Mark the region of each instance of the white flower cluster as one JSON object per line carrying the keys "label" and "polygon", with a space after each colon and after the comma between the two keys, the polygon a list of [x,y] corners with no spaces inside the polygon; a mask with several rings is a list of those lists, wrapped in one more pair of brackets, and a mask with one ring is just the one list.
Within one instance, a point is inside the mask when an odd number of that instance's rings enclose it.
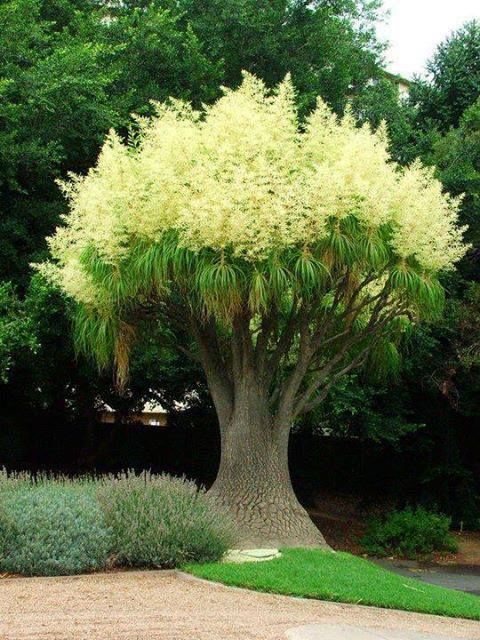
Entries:
{"label": "white flower cluster", "polygon": [[385,129],[372,132],[368,126],[358,127],[349,113],[339,120],[321,100],[301,130],[297,120],[293,87],[289,77],[270,95],[261,81],[246,73],[242,85],[236,91],[226,90],[222,98],[200,115],[181,102],[158,106],[157,116],[150,120],[138,120],[140,133],[128,147],[113,132],[108,136],[96,166],[84,177],[73,176],[64,186],[70,205],[70,213],[49,243],[60,268],[57,276],[65,290],[79,300],[90,301],[95,294],[88,276],[79,261],[86,248],[93,248],[108,264],[116,265],[139,238],[158,243],[167,231],[176,230],[181,244],[192,249],[227,250],[250,261],[262,260],[289,247],[315,247],[326,234],[328,222],[354,214],[368,232],[388,223],[393,230],[391,246],[400,259],[412,257],[429,273],[450,268],[463,254],[462,231],[457,225],[458,202],[445,195],[431,171],[416,163],[403,170],[389,159]]}

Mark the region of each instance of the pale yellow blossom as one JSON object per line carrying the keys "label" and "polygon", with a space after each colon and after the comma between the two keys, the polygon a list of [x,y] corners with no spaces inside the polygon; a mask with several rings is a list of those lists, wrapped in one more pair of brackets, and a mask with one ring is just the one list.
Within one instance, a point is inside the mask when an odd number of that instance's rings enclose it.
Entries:
{"label": "pale yellow blossom", "polygon": [[289,77],[270,95],[261,81],[246,73],[242,85],[236,91],[226,90],[224,96],[200,115],[180,101],[158,106],[157,115],[150,120],[139,119],[140,134],[136,143],[128,146],[113,132],[107,139],[95,167],[84,177],[72,177],[64,186],[71,210],[49,245],[59,266],[57,277],[65,291],[81,302],[93,303],[96,291],[81,261],[86,249],[94,250],[108,265],[117,265],[137,240],[158,243],[166,232],[176,231],[181,245],[196,251],[204,249],[224,250],[250,261],[261,261],[290,247],[316,247],[328,232],[328,221],[354,215],[367,231],[387,225],[392,226],[391,247],[399,259],[414,258],[423,270],[434,272],[449,268],[463,255],[462,230],[457,227],[458,202],[445,195],[432,172],[417,164],[403,170],[390,160],[384,127],[375,133],[366,126],[358,128],[350,114],[339,120],[320,99],[304,130],[299,130],[292,84]]}

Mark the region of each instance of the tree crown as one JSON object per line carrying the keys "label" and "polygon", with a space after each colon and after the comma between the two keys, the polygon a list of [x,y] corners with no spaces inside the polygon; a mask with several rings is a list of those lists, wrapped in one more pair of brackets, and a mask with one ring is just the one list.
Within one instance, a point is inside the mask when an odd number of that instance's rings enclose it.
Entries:
{"label": "tree crown", "polygon": [[458,201],[444,194],[432,171],[417,162],[403,169],[390,160],[384,127],[373,133],[369,126],[358,127],[349,112],[339,120],[321,100],[306,122],[298,124],[294,91],[289,77],[270,94],[256,77],[246,74],[238,90],[225,90],[223,97],[200,113],[179,100],[158,107],[153,119],[139,119],[127,145],[112,131],[96,164],[86,176],[74,176],[63,186],[70,203],[70,213],[49,243],[56,262],[55,277],[65,291],[80,303],[77,333],[81,344],[105,364],[113,353],[119,363],[132,330],[132,313],[147,304],[182,298],[200,315],[214,317],[226,326],[246,307],[254,317],[276,307],[280,314],[294,298],[324,309],[331,305],[340,277],[344,284],[343,307],[358,282],[366,283],[361,295],[374,295],[387,287],[392,298],[408,300],[402,308],[411,315],[430,314],[442,297],[436,277],[439,271],[450,268],[463,255],[462,230],[457,225]]}

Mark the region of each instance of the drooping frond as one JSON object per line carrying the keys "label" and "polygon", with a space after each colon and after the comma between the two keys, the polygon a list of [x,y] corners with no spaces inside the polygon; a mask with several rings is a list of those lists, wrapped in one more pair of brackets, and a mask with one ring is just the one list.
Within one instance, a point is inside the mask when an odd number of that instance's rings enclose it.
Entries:
{"label": "drooping frond", "polygon": [[100,368],[104,368],[113,362],[115,355],[115,347],[118,334],[118,327],[119,323],[117,319],[111,316],[103,316],[99,314],[97,310],[91,309],[84,305],[78,305],[76,311],[74,319],[75,323],[74,331],[75,345],[78,352],[82,352],[91,356],[97,363]]}
{"label": "drooping frond", "polygon": [[256,268],[252,275],[248,300],[249,309],[254,314],[261,314],[265,312],[269,305],[271,297],[267,279],[265,273]]}
{"label": "drooping frond", "polygon": [[401,357],[397,346],[394,341],[388,338],[380,338],[374,345],[370,353],[367,365],[373,376],[380,380],[384,381],[389,378],[394,378],[399,374],[401,363]]}
{"label": "drooping frond", "polygon": [[296,285],[299,291],[304,295],[308,297],[321,290],[322,286],[325,287],[326,281],[330,275],[329,271],[325,265],[308,251],[302,251],[299,255],[294,257],[293,270]]}
{"label": "drooping frond", "polygon": [[243,297],[244,275],[239,267],[235,264],[225,262],[221,257],[204,264],[197,272],[196,276],[199,299],[204,303],[206,315],[214,315],[226,322],[237,314],[241,307]]}

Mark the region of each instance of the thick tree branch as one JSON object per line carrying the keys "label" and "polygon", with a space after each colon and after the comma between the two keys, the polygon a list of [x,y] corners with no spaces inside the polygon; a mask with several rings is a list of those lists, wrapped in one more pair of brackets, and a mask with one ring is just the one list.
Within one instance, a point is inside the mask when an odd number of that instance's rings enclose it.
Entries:
{"label": "thick tree branch", "polygon": [[311,337],[309,329],[308,317],[304,316],[301,323],[300,330],[298,359],[291,373],[282,384],[278,396],[279,400],[276,414],[277,420],[281,423],[287,422],[292,413],[294,400],[296,394],[308,369],[313,353],[311,347]]}
{"label": "thick tree branch", "polygon": [[299,302],[296,298],[292,303],[292,307],[286,323],[279,338],[278,339],[276,347],[271,355],[267,360],[267,372],[269,376],[270,383],[273,378],[282,360],[287,354],[291,347],[299,327],[300,320],[300,316],[298,308]]}
{"label": "thick tree branch", "polygon": [[[294,417],[303,413],[307,413],[321,404],[328,394],[331,387],[336,380],[347,374],[351,371],[362,366],[365,362],[372,345],[369,345],[358,354],[347,364],[333,373],[331,367],[329,372],[323,372],[309,385],[296,404],[294,410]],[[313,400],[312,397],[321,387],[326,381],[326,383],[320,394],[319,393]]]}
{"label": "thick tree branch", "polygon": [[[328,357],[328,349],[326,352],[324,347],[345,337],[345,342],[335,355],[331,356],[323,367],[317,369],[306,389],[294,398],[293,402],[292,415],[296,416],[306,412],[317,406],[327,396],[323,391],[312,401],[312,397],[325,383],[325,388],[329,388],[334,381],[356,368],[362,366],[375,342],[374,339],[348,362],[335,371],[335,367],[344,361],[348,354],[355,345],[374,336],[380,337],[385,327],[397,316],[404,314],[406,310],[404,305],[399,301],[388,300],[389,291],[386,284],[382,291],[375,297],[375,305],[365,329],[349,337],[350,327],[325,340],[318,342],[319,332],[315,334],[316,344],[312,339],[311,344],[314,351],[310,359],[311,364],[321,358]],[[297,391],[301,388],[299,384]],[[359,309],[356,313],[360,313]]]}
{"label": "thick tree branch", "polygon": [[220,351],[213,321],[209,321],[203,322],[191,316],[190,321],[191,332],[199,348],[199,356],[207,379],[207,383],[213,399],[217,412],[221,429],[225,428],[229,421],[233,412],[234,400],[233,388],[231,376],[227,370],[225,361]]}
{"label": "thick tree branch", "polygon": [[268,351],[268,344],[270,339],[276,328],[278,320],[278,309],[274,306],[270,313],[262,317],[260,329],[255,347],[255,362],[257,370],[263,379],[267,371]]}

